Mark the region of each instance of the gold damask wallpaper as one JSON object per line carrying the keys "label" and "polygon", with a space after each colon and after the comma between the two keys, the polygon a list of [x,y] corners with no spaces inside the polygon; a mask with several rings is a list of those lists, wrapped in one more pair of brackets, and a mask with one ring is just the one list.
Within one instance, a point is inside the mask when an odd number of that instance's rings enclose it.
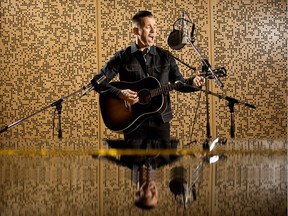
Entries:
{"label": "gold damask wallpaper", "polygon": [[[62,125],[63,137],[69,138],[78,137],[97,139],[108,136],[117,136],[103,125],[98,102],[98,95],[93,92],[79,100],[80,93],[69,96],[88,84],[93,76],[117,50],[129,45],[133,40],[130,19],[135,12],[144,9],[151,10],[155,15],[158,26],[157,45],[169,50],[178,58],[201,71],[202,67],[200,59],[192,46],[188,43],[182,50],[173,50],[168,46],[167,39],[173,28],[174,21],[179,18],[183,9],[187,11],[195,26],[195,46],[203,57],[208,60],[213,68],[225,67],[228,75],[220,80],[224,83],[223,89],[212,80],[208,80],[209,90],[224,97],[220,98],[214,95],[209,95],[208,99],[210,119],[207,120],[206,98],[203,92],[191,94],[172,92],[174,115],[172,132],[174,136],[191,139],[206,137],[206,123],[210,122],[212,135],[230,137],[231,117],[234,113],[235,121],[235,138],[272,138],[286,137],[286,84],[287,60],[286,5],[285,1],[263,1],[240,1],[234,2],[222,1],[146,1],[5,1],[1,3],[1,85],[1,127],[8,126],[20,119],[28,117],[43,108],[48,108],[2,134],[0,139],[15,138],[32,138],[52,139],[53,120],[57,131],[58,117],[55,107],[48,107],[51,103],[62,98],[66,100],[62,104]],[[178,63],[184,76],[189,77],[195,73],[180,62]],[[232,113],[225,96],[236,99]],[[242,102],[255,105],[256,109],[244,106]]]}
{"label": "gold damask wallpaper", "polygon": [[[0,10],[1,21],[0,34],[0,127],[2,131],[0,135],[0,215],[7,215],[178,215],[184,213],[175,204],[168,188],[170,170],[175,164],[159,169],[157,180],[162,193],[159,208],[149,213],[138,209],[132,203],[135,186],[131,181],[131,170],[93,158],[89,151],[108,148],[102,139],[121,138],[121,134],[106,129],[101,117],[97,93],[92,92],[82,97],[83,88],[115,52],[133,43],[130,18],[139,10],[149,10],[155,15],[158,31],[156,45],[166,49],[190,66],[197,67],[195,72],[178,61],[181,72],[187,78],[202,70],[201,60],[190,43],[180,50],[172,50],[168,45],[167,40],[176,19],[180,17],[182,10],[186,10],[195,25],[195,46],[204,58],[208,59],[213,69],[225,67],[228,75],[222,79],[223,89],[212,80],[207,80],[209,93],[207,99],[204,92],[188,93],[171,92],[174,113],[171,135],[181,141],[178,148],[185,148],[194,141],[200,144],[207,136],[207,123],[209,123],[212,137],[224,137],[229,139],[232,122],[235,126],[235,139],[230,140],[231,146],[228,152],[228,160],[215,165],[207,165],[203,172],[204,177],[198,191],[199,197],[189,208],[187,215],[283,215],[287,212],[287,160],[285,156],[287,152],[287,40],[287,0],[243,0],[237,1],[221,0],[178,0],[156,1],[88,0],[63,1],[31,0],[2,0]],[[198,161],[188,159],[178,163],[185,164],[191,176]],[[61,119],[54,102],[62,100]],[[50,149],[59,151],[56,155],[45,154]],[[63,140],[58,139],[60,122]],[[264,146],[265,150],[261,156],[256,153]],[[275,148],[281,149],[280,157],[277,152]],[[255,105],[256,109],[244,105]],[[235,148],[243,146],[241,150]]]}

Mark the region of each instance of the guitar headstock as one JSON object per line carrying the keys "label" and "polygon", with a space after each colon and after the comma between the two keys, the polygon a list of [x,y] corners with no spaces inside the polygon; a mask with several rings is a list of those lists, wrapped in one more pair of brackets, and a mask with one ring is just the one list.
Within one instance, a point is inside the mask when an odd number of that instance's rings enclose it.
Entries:
{"label": "guitar headstock", "polygon": [[[218,77],[225,77],[227,76],[227,72],[225,68],[226,67],[220,67],[222,68],[218,68],[214,70],[213,69],[214,74]],[[214,77],[210,71],[206,72],[202,72],[201,71],[200,76],[202,76],[208,79],[214,79]]]}

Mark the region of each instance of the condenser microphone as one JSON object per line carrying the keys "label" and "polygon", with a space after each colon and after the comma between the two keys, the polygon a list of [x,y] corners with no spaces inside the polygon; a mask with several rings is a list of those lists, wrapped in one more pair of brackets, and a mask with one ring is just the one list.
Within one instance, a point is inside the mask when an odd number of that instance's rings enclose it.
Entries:
{"label": "condenser microphone", "polygon": [[182,11],[181,27],[182,37],[182,43],[184,47],[188,42],[188,35],[187,20],[185,18],[185,13],[186,12]]}
{"label": "condenser microphone", "polygon": [[[187,30],[184,10],[182,13],[182,17],[176,20],[173,26],[173,31],[169,34],[168,39],[168,44],[171,48],[175,50],[179,50],[183,48],[187,42]],[[175,27],[174,26],[177,21],[179,21],[181,22],[180,26],[181,24],[180,30],[175,29]]]}

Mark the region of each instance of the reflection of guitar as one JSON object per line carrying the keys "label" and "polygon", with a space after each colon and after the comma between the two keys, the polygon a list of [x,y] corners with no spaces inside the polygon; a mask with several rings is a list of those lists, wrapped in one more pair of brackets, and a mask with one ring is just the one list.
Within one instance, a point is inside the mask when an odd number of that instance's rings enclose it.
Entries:
{"label": "reflection of guitar", "polygon": [[126,82],[118,81],[110,83],[111,85],[120,89],[130,89],[137,92],[139,98],[139,102],[133,105],[131,105],[125,101],[108,93],[102,92],[99,97],[100,103],[100,107],[103,120],[106,126],[111,130],[119,132],[130,132],[137,128],[146,118],[151,117],[163,112],[166,108],[165,96],[169,91],[174,90],[186,84],[188,85],[192,85],[194,77],[184,80],[184,83],[180,82],[169,84],[162,86],[156,78],[152,77],[148,77],[136,82]]}

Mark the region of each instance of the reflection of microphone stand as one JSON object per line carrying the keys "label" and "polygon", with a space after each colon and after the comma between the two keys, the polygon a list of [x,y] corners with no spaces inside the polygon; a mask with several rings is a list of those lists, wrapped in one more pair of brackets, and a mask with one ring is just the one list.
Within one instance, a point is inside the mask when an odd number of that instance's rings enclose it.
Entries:
{"label": "reflection of microphone stand", "polygon": [[208,162],[207,161],[204,157],[192,173],[192,180],[190,184],[189,186],[189,184],[187,174],[187,169],[182,166],[174,167],[170,172],[170,179],[169,186],[170,190],[174,195],[175,199],[178,204],[183,205],[184,211],[186,210],[187,205],[191,203],[195,200],[197,199],[196,192],[196,184],[199,180],[202,175],[203,172],[204,162]]}
{"label": "reflection of microphone stand", "polygon": [[[203,157],[194,170],[192,174],[192,178],[190,183],[189,184],[187,170],[185,167],[181,166],[174,167],[170,172],[170,179],[169,186],[170,190],[174,195],[176,203],[182,205],[184,209],[183,216],[188,204],[190,204],[194,201],[197,200],[196,185],[198,182],[198,189],[201,182],[201,178],[203,175],[203,170],[206,164],[211,164],[215,163],[220,160],[227,159],[227,158],[228,157],[223,154],[218,154],[220,155],[211,155],[213,156],[208,155]],[[211,153],[212,149],[210,149]]]}
{"label": "reflection of microphone stand", "polygon": [[190,184],[189,184],[188,180],[187,169],[182,166],[178,166],[173,168],[170,172],[170,179],[169,186],[170,190],[174,195],[175,199],[177,203],[183,205],[185,211],[187,204],[192,203],[195,199],[196,201],[196,184],[199,180],[202,175],[204,166],[204,162],[209,163],[209,160],[208,162],[205,156],[199,163],[195,169],[192,174],[192,180]]}

